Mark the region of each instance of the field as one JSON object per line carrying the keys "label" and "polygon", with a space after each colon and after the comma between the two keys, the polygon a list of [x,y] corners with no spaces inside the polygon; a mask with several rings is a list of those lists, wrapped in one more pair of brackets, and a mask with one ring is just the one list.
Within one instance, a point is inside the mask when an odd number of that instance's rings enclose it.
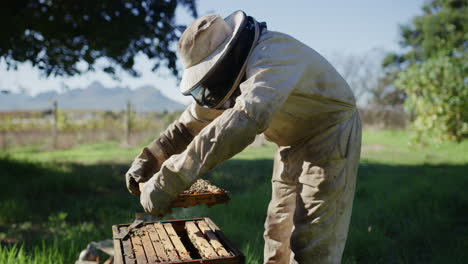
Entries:
{"label": "field", "polygon": [[20,146],[28,146],[35,145],[38,150],[65,149],[73,147],[77,145],[107,141],[119,141],[125,144],[140,144],[145,141],[150,137],[157,135],[175,119],[180,115],[180,112],[146,112],[124,111],[107,111],[48,109],[50,110],[12,111],[0,112],[0,150],[4,150]]}
{"label": "field", "polygon": [[[367,130],[364,134],[364,145],[352,220],[343,263],[465,263],[468,258],[468,196],[465,191],[468,186],[468,140],[459,144],[447,143],[436,146],[410,146],[407,140],[412,136],[406,131],[381,131]],[[123,177],[129,163],[141,147],[123,148],[116,141],[81,145],[68,150],[40,151],[33,146],[11,148],[0,155],[0,172],[2,190],[0,194],[0,264],[39,264],[74,263],[79,252],[91,241],[103,240],[111,237],[111,224],[132,222],[135,212],[141,212],[138,199],[127,192]],[[169,218],[209,216],[247,256],[247,263],[261,263],[263,251],[262,231],[267,205],[271,195],[270,180],[272,169],[273,144],[261,147],[250,147],[206,176],[212,182],[230,191],[233,199],[228,205],[220,205],[209,209],[205,207],[174,210]]]}

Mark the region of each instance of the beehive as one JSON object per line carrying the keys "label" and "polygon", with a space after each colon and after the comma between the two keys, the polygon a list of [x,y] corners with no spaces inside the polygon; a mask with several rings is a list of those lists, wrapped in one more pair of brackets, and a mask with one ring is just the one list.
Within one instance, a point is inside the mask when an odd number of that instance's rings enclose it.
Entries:
{"label": "beehive", "polygon": [[165,263],[208,263],[227,264],[244,263],[244,257],[240,251],[230,242],[216,225],[208,218],[199,218],[195,219],[150,222],[143,223],[126,234],[130,224],[116,225],[112,227],[113,231],[115,255],[115,264],[142,264]]}

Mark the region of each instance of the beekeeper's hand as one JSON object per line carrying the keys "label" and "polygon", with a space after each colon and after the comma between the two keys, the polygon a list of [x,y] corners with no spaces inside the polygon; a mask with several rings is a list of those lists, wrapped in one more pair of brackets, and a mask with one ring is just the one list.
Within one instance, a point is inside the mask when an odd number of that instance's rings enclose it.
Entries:
{"label": "beekeeper's hand", "polygon": [[142,183],[146,182],[149,178],[144,176],[145,170],[145,166],[147,166],[148,161],[144,159],[136,158],[132,163],[131,167],[130,168],[125,175],[126,181],[126,185],[129,192],[135,195],[140,195],[140,190],[138,184],[138,183]]}
{"label": "beekeeper's hand", "polygon": [[145,211],[151,215],[160,217],[165,215],[170,212],[170,206],[171,202],[175,199],[176,193],[175,195],[164,192],[161,187],[161,182],[160,172],[158,172],[150,179],[147,182],[139,184],[140,189],[141,193],[140,198],[140,202]]}
{"label": "beekeeper's hand", "polygon": [[141,162],[137,162],[137,160],[135,160],[132,164],[129,170],[127,171],[125,175],[126,181],[126,185],[129,192],[135,195],[139,195],[140,193],[138,182],[137,183],[136,179],[141,178],[142,166]]}
{"label": "beekeeper's hand", "polygon": [[[158,171],[165,160],[175,154],[181,153],[193,139],[193,136],[185,125],[177,120],[176,120],[156,139],[143,149],[140,154],[136,157],[126,175],[126,184],[129,192],[135,195],[139,195],[140,191],[138,187],[138,183],[145,182]],[[186,109],[185,116],[189,114]]]}

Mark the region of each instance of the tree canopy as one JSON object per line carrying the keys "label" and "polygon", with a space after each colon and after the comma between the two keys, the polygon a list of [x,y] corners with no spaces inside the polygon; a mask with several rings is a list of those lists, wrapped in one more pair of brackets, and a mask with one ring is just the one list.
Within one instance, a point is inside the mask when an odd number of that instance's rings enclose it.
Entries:
{"label": "tree canopy", "polygon": [[423,14],[412,19],[411,23],[400,26],[400,31],[401,39],[400,44],[405,52],[389,54],[384,60],[384,67],[395,66],[401,66],[401,64],[407,64],[416,62],[420,62],[442,53],[449,56],[464,54],[465,57],[468,45],[468,35],[467,31],[468,25],[468,0],[432,0],[425,3],[422,9]]}
{"label": "tree canopy", "polygon": [[[152,69],[157,69],[161,64],[168,67],[177,76],[175,45],[184,27],[175,23],[175,13],[178,6],[185,7],[192,16],[198,16],[194,0],[36,0],[0,1],[0,22],[3,26],[0,36],[0,58],[6,62],[8,69],[16,67],[18,63],[29,62],[47,75],[71,75],[78,74],[96,69],[96,61],[101,58],[106,58],[107,64],[102,66],[102,70],[112,75],[118,67],[135,76],[139,73],[134,69],[134,57],[141,52],[154,62]],[[85,67],[79,67],[80,62],[85,62]]]}
{"label": "tree canopy", "polygon": [[395,81],[395,86],[406,93],[407,97],[405,104],[416,116],[413,124],[419,136],[419,140],[428,139],[432,141],[445,140],[460,141],[468,136],[468,84],[466,80],[468,73],[468,58],[467,54],[468,40],[467,28],[468,24],[468,0],[433,0],[426,3],[423,8],[423,14],[414,18],[411,24],[401,26],[402,46],[405,52],[389,54],[385,59],[383,63],[389,74]]}

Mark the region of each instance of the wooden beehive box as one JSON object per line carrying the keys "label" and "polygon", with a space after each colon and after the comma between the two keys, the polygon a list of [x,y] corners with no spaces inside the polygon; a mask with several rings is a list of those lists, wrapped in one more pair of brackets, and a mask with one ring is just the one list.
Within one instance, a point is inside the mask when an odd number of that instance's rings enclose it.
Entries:
{"label": "wooden beehive box", "polygon": [[207,205],[209,207],[218,204],[226,203],[230,201],[230,196],[229,198],[228,192],[222,191],[224,192],[213,193],[205,192],[192,194],[182,193],[178,195],[176,199],[172,202],[170,206],[171,208],[182,207],[191,207],[203,204]]}
{"label": "wooden beehive box", "polygon": [[[229,192],[218,187],[210,183],[209,181],[201,179],[197,179],[189,189],[179,194],[171,204],[170,206],[171,208],[182,207],[191,207],[203,204],[207,205],[209,207],[213,206],[213,205],[226,203],[230,201]],[[144,185],[141,182],[140,185]]]}
{"label": "wooden beehive box", "polygon": [[208,218],[198,218],[196,219],[178,220],[151,222],[145,222],[138,227],[132,229],[125,237],[121,238],[128,230],[129,224],[116,225],[112,226],[114,241],[115,257],[115,264],[142,264],[165,263],[205,263],[228,264],[244,263],[244,257],[240,251],[230,242],[216,225]]}

